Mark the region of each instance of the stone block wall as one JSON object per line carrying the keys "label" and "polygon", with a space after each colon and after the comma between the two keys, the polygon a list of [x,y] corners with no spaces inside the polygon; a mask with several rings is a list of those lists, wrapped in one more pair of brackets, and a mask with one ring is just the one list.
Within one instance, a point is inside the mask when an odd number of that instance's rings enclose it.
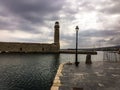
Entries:
{"label": "stone block wall", "polygon": [[25,53],[29,52],[27,53],[31,52],[35,52],[48,53],[55,53],[59,52],[59,47],[53,43],[54,44],[47,44],[33,43],[20,43],[6,42],[0,42],[0,52],[27,52]]}

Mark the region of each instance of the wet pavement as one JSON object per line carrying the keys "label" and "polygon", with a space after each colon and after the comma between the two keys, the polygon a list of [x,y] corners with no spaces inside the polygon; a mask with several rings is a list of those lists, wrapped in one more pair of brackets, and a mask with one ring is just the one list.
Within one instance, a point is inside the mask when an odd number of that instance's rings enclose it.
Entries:
{"label": "wet pavement", "polygon": [[62,75],[60,76],[59,77],[61,85],[59,86],[59,90],[120,90],[120,62],[110,62],[96,61],[98,62],[94,62],[90,65],[86,65],[85,62],[80,62],[79,66],[77,67],[73,64],[64,64],[63,66],[62,73],[61,71]]}

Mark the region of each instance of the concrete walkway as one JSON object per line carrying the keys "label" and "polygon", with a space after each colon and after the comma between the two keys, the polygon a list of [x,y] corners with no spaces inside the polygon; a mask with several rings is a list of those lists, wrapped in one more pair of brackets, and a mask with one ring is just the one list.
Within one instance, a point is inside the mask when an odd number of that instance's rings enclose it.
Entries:
{"label": "concrete walkway", "polygon": [[85,62],[80,62],[79,67],[75,67],[75,65],[73,64],[64,64],[64,65],[62,64],[60,71],[58,75],[56,73],[57,78],[56,78],[52,88],[50,89],[53,90],[120,90],[120,62],[103,62],[97,61],[99,62],[92,62],[94,63],[90,65],[86,65]]}

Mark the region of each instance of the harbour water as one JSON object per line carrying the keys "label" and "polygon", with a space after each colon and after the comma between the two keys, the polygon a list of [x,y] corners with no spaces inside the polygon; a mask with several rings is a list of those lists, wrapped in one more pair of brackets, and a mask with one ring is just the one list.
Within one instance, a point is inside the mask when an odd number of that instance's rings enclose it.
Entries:
{"label": "harbour water", "polygon": [[[51,86],[57,70],[60,63],[67,62],[74,62],[75,55],[73,54],[39,54],[20,54],[16,53],[18,54],[0,54],[0,90],[49,90]],[[102,52],[98,52],[98,55],[93,55],[92,57],[92,61],[99,61],[103,60],[103,54]],[[78,57],[79,61],[85,61],[86,55],[79,55]]]}

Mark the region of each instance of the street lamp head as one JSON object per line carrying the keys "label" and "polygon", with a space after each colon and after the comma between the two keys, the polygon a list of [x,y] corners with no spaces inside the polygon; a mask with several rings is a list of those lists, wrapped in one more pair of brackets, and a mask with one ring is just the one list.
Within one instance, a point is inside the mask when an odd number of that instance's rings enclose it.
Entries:
{"label": "street lamp head", "polygon": [[79,29],[79,27],[77,25],[75,29],[78,31]]}

